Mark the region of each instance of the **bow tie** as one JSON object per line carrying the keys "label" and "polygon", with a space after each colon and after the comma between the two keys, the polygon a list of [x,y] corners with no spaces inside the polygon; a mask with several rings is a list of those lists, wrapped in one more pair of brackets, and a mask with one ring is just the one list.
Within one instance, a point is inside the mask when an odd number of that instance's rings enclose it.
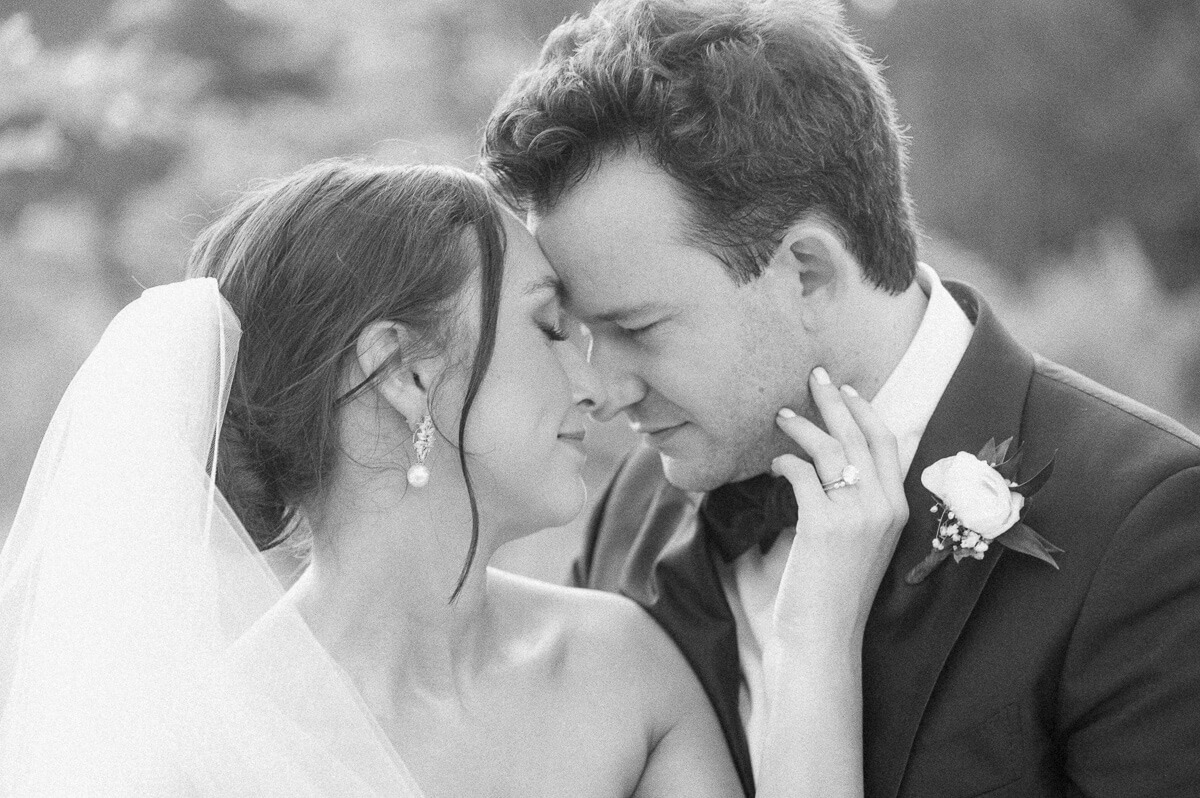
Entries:
{"label": "bow tie", "polygon": [[731,562],[757,543],[763,553],[769,550],[784,528],[795,526],[798,515],[794,492],[789,482],[784,477],[775,477],[768,473],[735,483],[726,484],[707,493],[701,503],[699,513],[705,524],[706,532],[726,562]]}

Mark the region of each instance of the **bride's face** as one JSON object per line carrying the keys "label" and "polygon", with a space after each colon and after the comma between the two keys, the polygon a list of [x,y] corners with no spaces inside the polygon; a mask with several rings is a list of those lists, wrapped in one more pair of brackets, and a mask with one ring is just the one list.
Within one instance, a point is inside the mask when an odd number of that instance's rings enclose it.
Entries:
{"label": "bride's face", "polygon": [[466,433],[468,461],[484,522],[519,534],[567,523],[581,511],[587,497],[582,477],[584,421],[587,412],[598,400],[598,383],[576,342],[564,340],[569,324],[560,304],[559,283],[547,260],[522,224],[505,214],[507,250],[493,357],[470,413]]}

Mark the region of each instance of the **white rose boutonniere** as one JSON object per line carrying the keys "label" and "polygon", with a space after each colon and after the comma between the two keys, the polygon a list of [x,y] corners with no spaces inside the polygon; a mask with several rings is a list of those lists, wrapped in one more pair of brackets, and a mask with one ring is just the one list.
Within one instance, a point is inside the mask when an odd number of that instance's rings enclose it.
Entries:
{"label": "white rose boutonniere", "polygon": [[922,484],[945,504],[952,515],[984,542],[991,540],[1014,525],[1019,518],[1025,499],[1023,495],[1011,489],[1010,485],[992,465],[966,452],[960,452],[956,455],[938,461],[924,471],[921,478]]}
{"label": "white rose boutonniere", "polygon": [[1013,481],[1021,457],[1020,453],[1005,460],[1011,438],[998,446],[992,439],[977,456],[963,452],[941,459],[925,469],[921,476],[922,483],[937,499],[930,511],[940,515],[930,554],[906,575],[908,584],[918,584],[950,555],[959,563],[965,558],[982,559],[993,542],[1040,558],[1057,568],[1053,555],[1064,551],[1046,540],[1020,521],[1028,499],[1044,485],[1051,475],[1053,460],[1022,485]]}

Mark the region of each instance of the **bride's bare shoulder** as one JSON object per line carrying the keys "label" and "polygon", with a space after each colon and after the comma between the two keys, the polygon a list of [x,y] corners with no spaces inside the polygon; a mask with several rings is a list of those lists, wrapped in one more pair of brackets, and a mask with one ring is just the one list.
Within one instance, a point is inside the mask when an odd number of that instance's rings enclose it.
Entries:
{"label": "bride's bare shoulder", "polygon": [[626,597],[599,591],[555,585],[490,568],[488,586],[523,632],[553,641],[573,675],[601,681],[624,680],[627,685],[652,694],[676,693],[679,684],[693,679],[689,666],[668,636],[646,611]]}
{"label": "bride's bare shoulder", "polygon": [[548,584],[497,571],[489,571],[489,589],[499,601],[496,607],[511,625],[506,636],[516,651],[542,653],[523,659],[540,678],[535,692],[542,697],[552,696],[556,707],[587,728],[588,745],[622,751],[632,777],[622,794],[732,795],[741,793],[717,719],[695,675],[670,638],[641,607],[623,596]]}

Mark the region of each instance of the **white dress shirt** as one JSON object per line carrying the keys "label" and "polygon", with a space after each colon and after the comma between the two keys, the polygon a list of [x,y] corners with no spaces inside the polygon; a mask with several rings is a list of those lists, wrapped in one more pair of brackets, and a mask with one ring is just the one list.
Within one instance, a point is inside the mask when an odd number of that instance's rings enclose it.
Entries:
{"label": "white dress shirt", "polygon": [[[923,433],[969,343],[974,326],[929,266],[918,264],[917,282],[929,299],[924,316],[908,349],[871,403],[897,438],[901,468],[908,472]],[[756,545],[728,566],[718,565],[722,582],[736,622],[739,657],[742,673],[739,697],[740,713],[747,735],[753,769],[757,772],[765,731],[765,675],[763,653],[770,631],[775,600],[796,529],[785,529],[765,555]]]}

